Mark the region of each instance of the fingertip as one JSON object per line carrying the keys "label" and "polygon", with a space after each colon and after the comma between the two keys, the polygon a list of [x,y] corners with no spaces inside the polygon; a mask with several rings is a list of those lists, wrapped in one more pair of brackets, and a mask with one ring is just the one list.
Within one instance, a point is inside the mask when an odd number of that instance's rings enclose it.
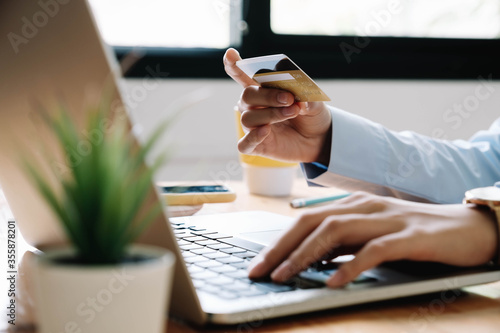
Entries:
{"label": "fingertip", "polygon": [[265,140],[270,133],[271,130],[269,125],[265,125],[248,132],[238,143],[238,149],[241,153],[246,154],[253,154],[256,147]]}
{"label": "fingertip", "polygon": [[241,60],[241,57],[239,53],[236,49],[232,48],[228,48],[225,53],[223,58],[225,62],[230,63],[234,63],[237,61]]}
{"label": "fingertip", "polygon": [[251,132],[248,132],[244,137],[240,139],[237,145],[238,150],[240,153],[249,155],[252,154],[255,147],[258,143],[254,143],[248,138],[251,136]]}
{"label": "fingertip", "polygon": [[326,285],[331,288],[338,288],[342,287],[349,282],[346,276],[346,275],[343,271],[339,269],[326,281]]}
{"label": "fingertip", "polygon": [[268,270],[265,263],[262,259],[257,257],[252,261],[247,269],[249,278],[259,278],[267,274]]}
{"label": "fingertip", "polygon": [[295,275],[295,273],[293,269],[292,264],[290,261],[287,260],[280,265],[271,273],[271,277],[273,281],[279,282],[283,282],[291,278],[291,277]]}

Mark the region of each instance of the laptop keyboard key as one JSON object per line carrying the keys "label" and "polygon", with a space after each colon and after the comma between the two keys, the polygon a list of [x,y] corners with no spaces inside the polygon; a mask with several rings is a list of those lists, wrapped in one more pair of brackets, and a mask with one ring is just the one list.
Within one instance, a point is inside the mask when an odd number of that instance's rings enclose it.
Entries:
{"label": "laptop keyboard key", "polygon": [[218,296],[227,299],[234,299],[238,298],[238,294],[234,293],[235,292],[225,291],[224,290],[218,294]]}
{"label": "laptop keyboard key", "polygon": [[177,226],[184,225],[186,224],[183,222],[171,222],[169,223],[173,226]]}
{"label": "laptop keyboard key", "polygon": [[222,290],[221,288],[215,285],[206,284],[199,290],[205,291],[205,292],[218,295]]}
{"label": "laptop keyboard key", "polygon": [[215,232],[217,233],[205,234],[204,237],[211,239],[217,239],[232,238],[233,236],[221,233]]}
{"label": "laptop keyboard key", "polygon": [[192,243],[191,244],[183,245],[178,246],[183,250],[188,250],[199,249],[203,248],[203,246]]}
{"label": "laptop keyboard key", "polygon": [[189,232],[187,228],[183,233],[176,234],[176,237],[179,237],[188,240],[191,238],[199,237],[199,235],[194,233],[195,232],[190,231]]}
{"label": "laptop keyboard key", "polygon": [[231,254],[236,253],[243,253],[247,251],[244,249],[239,248],[235,247],[231,247],[233,248],[226,248],[219,250],[222,252]]}
{"label": "laptop keyboard key", "polygon": [[209,261],[205,261],[195,262],[196,265],[205,268],[210,268],[219,266],[223,265],[223,264],[214,260],[207,260]]}
{"label": "laptop keyboard key", "polygon": [[[244,269],[239,269],[233,272],[230,272],[225,274],[226,276],[238,279],[242,278],[248,278],[248,272]],[[234,267],[234,265],[231,265],[231,267]]]}
{"label": "laptop keyboard key", "polygon": [[244,259],[232,256],[228,257],[218,258],[216,260],[222,263],[227,264],[239,263],[244,262]]}
{"label": "laptop keyboard key", "polygon": [[249,251],[245,251],[247,252],[235,253],[234,252],[234,256],[236,256],[242,258],[246,258],[250,259],[254,258],[257,254],[257,253]]}
{"label": "laptop keyboard key", "polygon": [[192,278],[198,280],[204,280],[213,278],[218,277],[218,274],[214,272],[207,270],[202,270],[201,272],[193,273],[191,275]]}
{"label": "laptop keyboard key", "polygon": [[298,276],[295,276],[284,283],[289,286],[290,286],[294,289],[308,289],[319,288],[324,287],[325,284],[321,282],[308,279],[305,279]]}
{"label": "laptop keyboard key", "polygon": [[[225,253],[219,252],[215,252],[213,253],[208,253],[203,255],[206,257],[212,259],[216,259],[225,257],[229,257],[230,255]],[[213,251],[215,251],[214,249]]]}
{"label": "laptop keyboard key", "polygon": [[186,258],[195,256],[197,255],[189,251],[182,251],[181,249],[183,257]]}
{"label": "laptop keyboard key", "polygon": [[210,269],[211,271],[219,273],[224,273],[227,277],[227,274],[225,273],[234,272],[238,270],[238,269],[230,265],[226,265],[228,264],[211,268]]}
{"label": "laptop keyboard key", "polygon": [[249,290],[249,286],[248,284],[237,281],[234,283],[223,287],[226,289],[231,291],[235,291],[240,292],[240,291]]}
{"label": "laptop keyboard key", "polygon": [[[309,269],[307,270],[298,274],[298,276],[303,279],[310,280],[315,282],[319,282],[325,284],[329,277],[336,272],[336,269],[333,269],[321,271],[317,271],[313,269]],[[367,275],[362,272],[356,279],[351,282],[354,284],[359,284],[363,283],[374,282],[378,280],[373,277]]]}
{"label": "laptop keyboard key", "polygon": [[183,245],[187,245],[191,244],[191,242],[184,240],[178,240],[177,242],[179,246]]}
{"label": "laptop keyboard key", "polygon": [[220,276],[211,279],[207,279],[206,282],[210,283],[210,284],[222,286],[227,285],[234,283],[235,280],[232,278],[220,275]]}
{"label": "laptop keyboard key", "polygon": [[194,256],[185,258],[184,257],[184,261],[187,263],[197,263],[205,261],[209,261],[210,259],[204,257],[199,255]]}
{"label": "laptop keyboard key", "polygon": [[203,246],[211,245],[220,244],[220,242],[214,240],[204,239],[206,240],[197,241],[196,243],[200,245],[205,245]]}
{"label": "laptop keyboard key", "polygon": [[202,280],[192,280],[194,287],[198,289],[204,287],[202,286],[206,285],[206,282]]}
{"label": "laptop keyboard key", "polygon": [[189,273],[192,274],[199,273],[205,271],[204,268],[198,266],[192,265],[191,264],[188,268]]}
{"label": "laptop keyboard key", "polygon": [[310,280],[318,282],[325,284],[327,280],[329,277],[329,275],[324,273],[323,271],[317,271],[312,269],[308,269],[308,270],[302,272],[297,275],[301,278]]}
{"label": "laptop keyboard key", "polygon": [[190,226],[187,228],[193,231],[205,231],[207,230],[203,228],[199,228],[195,226]]}
{"label": "laptop keyboard key", "polygon": [[233,248],[231,245],[226,244],[222,243],[217,243],[219,244],[212,245],[208,245],[206,246],[212,249],[217,250]]}
{"label": "laptop keyboard key", "polygon": [[201,236],[206,235],[212,234],[216,234],[217,233],[216,231],[206,230],[197,230],[189,229],[191,230],[193,234]]}
{"label": "laptop keyboard key", "polygon": [[269,291],[278,293],[280,292],[284,292],[294,290],[291,286],[278,284],[271,282],[258,281],[254,281],[254,285],[260,289],[268,290]]}
{"label": "laptop keyboard key", "polygon": [[352,281],[352,284],[360,284],[365,283],[374,282],[378,281],[378,279],[374,277],[368,276],[363,273],[361,273],[357,278]]}
{"label": "laptop keyboard key", "polygon": [[248,268],[248,267],[250,263],[250,261],[246,260],[242,261],[244,262],[233,263],[232,266],[237,268],[244,269]]}
{"label": "laptop keyboard key", "polygon": [[201,236],[196,236],[194,237],[189,237],[184,240],[187,240],[191,242],[196,242],[205,240],[207,239]]}
{"label": "laptop keyboard key", "polygon": [[195,254],[204,255],[212,253],[217,253],[217,251],[212,249],[207,248],[203,248],[199,249],[194,249],[189,251]]}
{"label": "laptop keyboard key", "polygon": [[252,285],[254,282],[254,281],[249,279],[248,276],[247,277],[241,278],[238,279],[239,282],[242,282],[248,285]]}

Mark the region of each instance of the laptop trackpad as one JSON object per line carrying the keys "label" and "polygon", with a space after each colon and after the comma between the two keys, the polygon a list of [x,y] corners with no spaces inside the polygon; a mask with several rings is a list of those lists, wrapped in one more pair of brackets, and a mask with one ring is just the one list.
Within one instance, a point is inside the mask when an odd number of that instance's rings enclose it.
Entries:
{"label": "laptop trackpad", "polygon": [[256,243],[266,246],[270,244],[275,239],[284,231],[282,230],[268,230],[270,231],[251,232],[245,233],[241,233],[237,236],[240,238]]}
{"label": "laptop trackpad", "polygon": [[275,239],[283,230],[288,228],[293,222],[293,218],[287,216],[261,211],[245,211],[243,212],[238,212],[218,214],[202,215],[198,215],[187,217],[171,219],[177,221],[187,222],[187,224],[212,230],[227,234],[263,245],[267,245]]}

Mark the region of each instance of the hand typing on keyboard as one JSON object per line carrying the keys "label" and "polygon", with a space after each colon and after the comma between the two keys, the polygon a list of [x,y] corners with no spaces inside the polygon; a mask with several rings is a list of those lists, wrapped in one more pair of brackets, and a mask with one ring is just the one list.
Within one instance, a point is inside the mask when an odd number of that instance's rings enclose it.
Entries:
{"label": "hand typing on keyboard", "polygon": [[[262,249],[261,245],[221,233],[178,222],[170,222],[194,285],[197,290],[228,299],[234,299],[244,297],[252,297],[264,295],[270,293],[278,293],[291,291],[297,289],[304,289],[324,287],[329,275],[337,269],[337,264],[329,263],[315,263],[314,268],[310,267],[300,275],[278,284],[266,276],[255,279],[249,279],[247,269],[251,260]],[[373,282],[375,278],[362,275],[353,282],[362,283]]]}
{"label": "hand typing on keyboard", "polygon": [[330,205],[312,209],[300,217],[283,236],[253,259],[249,267],[249,278],[258,278],[270,275],[275,282],[285,282],[302,271],[306,270],[301,276],[319,277],[317,273],[308,270],[312,264],[325,259],[329,260],[341,255],[356,254],[354,259],[341,265],[327,274],[321,273],[326,284],[331,287],[340,287],[352,281],[364,271],[387,261],[402,260],[431,261],[460,266],[473,266],[486,263],[494,257],[497,247],[495,219],[491,212],[464,205],[443,205],[416,203],[393,198],[377,196],[359,192]]}

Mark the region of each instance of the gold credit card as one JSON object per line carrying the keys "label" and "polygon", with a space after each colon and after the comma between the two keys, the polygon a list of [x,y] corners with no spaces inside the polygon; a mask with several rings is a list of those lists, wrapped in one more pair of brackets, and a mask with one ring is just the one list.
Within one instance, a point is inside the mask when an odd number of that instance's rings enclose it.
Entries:
{"label": "gold credit card", "polygon": [[308,75],[302,70],[289,58],[283,54],[272,55],[250,58],[237,61],[236,64],[246,75],[256,81],[260,86],[268,88],[274,88],[286,90],[294,94],[297,101],[304,102],[329,101],[331,100]]}

